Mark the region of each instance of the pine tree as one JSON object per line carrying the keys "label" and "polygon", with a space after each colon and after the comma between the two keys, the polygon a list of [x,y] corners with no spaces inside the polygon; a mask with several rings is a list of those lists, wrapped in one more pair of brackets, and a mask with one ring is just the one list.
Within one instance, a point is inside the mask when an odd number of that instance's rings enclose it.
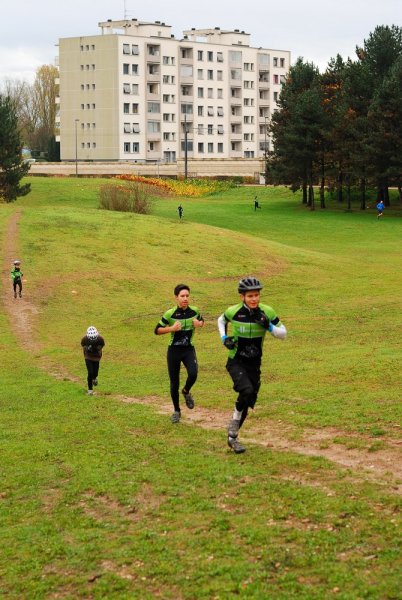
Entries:
{"label": "pine tree", "polygon": [[29,164],[23,163],[21,151],[22,149],[22,142],[18,128],[17,117],[10,97],[4,96],[0,94],[0,198],[7,202],[14,202],[18,196],[26,195],[30,190],[30,184],[20,185],[20,181],[27,173],[29,169]]}

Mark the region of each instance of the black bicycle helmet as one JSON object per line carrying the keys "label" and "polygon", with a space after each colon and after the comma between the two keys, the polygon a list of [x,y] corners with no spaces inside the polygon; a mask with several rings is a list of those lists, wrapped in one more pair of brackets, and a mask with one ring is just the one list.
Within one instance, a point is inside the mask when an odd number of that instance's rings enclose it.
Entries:
{"label": "black bicycle helmet", "polygon": [[244,278],[239,281],[238,290],[239,293],[245,293],[250,291],[254,291],[263,289],[263,286],[260,281],[256,278],[252,276],[249,276]]}

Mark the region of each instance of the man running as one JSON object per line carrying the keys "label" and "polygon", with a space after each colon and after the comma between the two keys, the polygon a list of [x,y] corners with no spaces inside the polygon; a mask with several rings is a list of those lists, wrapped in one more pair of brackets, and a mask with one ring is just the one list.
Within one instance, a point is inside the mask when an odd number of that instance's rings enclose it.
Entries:
{"label": "man running", "polygon": [[13,284],[13,285],[14,298],[17,298],[17,286],[19,290],[19,297],[22,298],[22,278],[23,274],[20,267],[21,263],[21,261],[16,259],[13,263],[14,267],[11,271],[11,277]]}
{"label": "man running", "polygon": [[[238,433],[247,416],[249,408],[254,408],[260,386],[260,370],[265,334],[269,331],[273,337],[284,339],[287,334],[286,328],[280,321],[273,308],[265,304],[260,303],[260,293],[263,286],[257,278],[251,276],[241,279],[238,286],[241,302],[228,308],[218,319],[218,327],[223,344],[229,351],[226,368],[233,381],[233,388],[238,394],[233,415],[228,427],[228,445],[237,454],[243,453],[246,449],[238,440]],[[232,337],[227,335],[230,322]]]}
{"label": "man running", "polygon": [[98,386],[98,381],[97,379],[99,371],[99,364],[102,357],[102,350],[105,345],[104,338],[99,333],[95,327],[91,326],[87,329],[86,334],[81,341],[81,345],[83,348],[84,357],[87,370],[88,395],[93,395],[93,386]]}
{"label": "man running", "polygon": [[385,205],[383,201],[381,199],[377,204],[376,206],[377,210],[377,219],[381,218],[383,215],[383,211],[385,207]]}
{"label": "man running", "polygon": [[196,328],[203,327],[204,321],[197,308],[190,305],[189,299],[190,295],[190,288],[184,284],[178,284],[173,291],[177,305],[165,312],[154,331],[156,335],[171,334],[167,354],[167,362],[170,381],[170,393],[174,408],[171,418],[172,423],[178,423],[181,416],[179,397],[180,375],[180,367],[182,362],[187,372],[187,380],[181,392],[185,400],[186,406],[190,409],[194,409],[194,400],[190,391],[196,381],[198,373],[198,367],[195,349],[193,345],[193,337]]}

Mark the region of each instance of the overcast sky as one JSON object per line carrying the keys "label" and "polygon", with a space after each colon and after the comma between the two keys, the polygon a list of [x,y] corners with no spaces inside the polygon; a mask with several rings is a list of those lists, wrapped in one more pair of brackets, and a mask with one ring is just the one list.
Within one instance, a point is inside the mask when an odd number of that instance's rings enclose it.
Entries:
{"label": "overcast sky", "polygon": [[199,28],[239,29],[251,34],[251,46],[288,50],[292,52],[292,63],[301,55],[306,61],[314,62],[322,71],[331,57],[339,53],[345,60],[349,56],[355,59],[355,46],[361,45],[377,25],[402,25],[402,0],[396,0],[237,0],[202,0],[198,2],[179,0],[154,0],[148,4],[139,3],[134,0],[8,0],[1,0],[0,25],[0,84],[6,79],[24,79],[32,83],[36,68],[43,64],[53,64],[57,53],[58,38],[99,34],[98,22],[109,19],[136,18],[141,21],[161,21],[172,26],[172,31],[179,39],[184,29]]}

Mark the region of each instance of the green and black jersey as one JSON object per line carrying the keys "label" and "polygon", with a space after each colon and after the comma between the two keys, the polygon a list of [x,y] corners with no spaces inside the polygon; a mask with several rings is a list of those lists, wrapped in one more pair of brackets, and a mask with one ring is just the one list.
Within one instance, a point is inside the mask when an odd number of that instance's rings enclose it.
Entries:
{"label": "green and black jersey", "polygon": [[155,332],[157,335],[157,330],[161,327],[170,327],[178,320],[181,324],[181,329],[171,333],[169,344],[171,346],[177,346],[184,347],[193,345],[193,339],[195,328],[193,324],[193,319],[204,321],[198,309],[193,306],[188,306],[185,310],[177,306],[165,312],[161,319],[155,328]]}
{"label": "green and black jersey", "polygon": [[[237,358],[241,360],[256,362],[261,361],[264,339],[268,330],[255,321],[254,310],[250,309],[243,303],[238,304],[230,307],[222,314],[225,325],[226,332],[230,322],[231,326],[231,333],[236,344],[234,348],[229,351],[229,359]],[[259,308],[266,316],[272,325],[280,327],[281,323],[273,308],[260,302]]]}
{"label": "green and black jersey", "polygon": [[13,281],[20,280],[23,275],[19,267],[14,267],[11,271],[11,278]]}

